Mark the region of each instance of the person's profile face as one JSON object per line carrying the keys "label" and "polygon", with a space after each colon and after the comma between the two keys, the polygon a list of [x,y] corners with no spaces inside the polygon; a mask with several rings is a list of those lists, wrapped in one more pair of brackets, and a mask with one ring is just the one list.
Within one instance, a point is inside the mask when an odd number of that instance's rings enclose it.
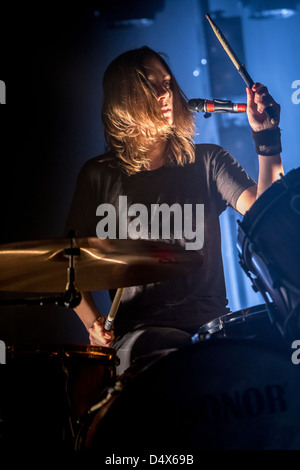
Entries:
{"label": "person's profile face", "polygon": [[148,80],[152,86],[155,91],[157,99],[161,107],[162,114],[169,124],[172,125],[174,120],[173,109],[173,92],[171,88],[171,76],[161,62],[155,57],[149,57],[144,60],[143,66],[144,64],[145,73]]}

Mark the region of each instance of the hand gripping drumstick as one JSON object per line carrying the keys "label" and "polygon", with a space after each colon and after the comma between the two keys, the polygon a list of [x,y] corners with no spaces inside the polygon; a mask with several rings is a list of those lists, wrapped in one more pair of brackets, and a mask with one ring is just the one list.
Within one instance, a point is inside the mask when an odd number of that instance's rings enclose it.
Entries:
{"label": "hand gripping drumstick", "polygon": [[[213,21],[207,13],[206,17],[210,24],[217,38],[221,44],[231,60],[239,73],[248,87],[251,89],[254,83],[252,79],[248,73],[245,67],[240,61],[235,53],[229,44],[225,37]],[[274,115],[272,107],[268,105],[264,111],[270,120],[273,125],[278,122]]]}
{"label": "hand gripping drumstick", "polygon": [[114,297],[109,314],[105,322],[104,328],[106,331],[110,331],[112,329],[114,320],[123,294],[124,288],[118,288]]}

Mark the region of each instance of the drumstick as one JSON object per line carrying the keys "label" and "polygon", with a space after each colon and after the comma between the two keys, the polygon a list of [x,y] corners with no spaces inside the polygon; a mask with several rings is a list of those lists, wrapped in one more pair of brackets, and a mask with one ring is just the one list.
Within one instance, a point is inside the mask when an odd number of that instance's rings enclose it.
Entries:
{"label": "drumstick", "polygon": [[[248,73],[245,67],[240,61],[223,34],[216,25],[207,13],[206,17],[210,24],[217,38],[239,73],[248,87],[251,89],[254,84],[253,80]],[[274,115],[274,111],[271,106],[267,106],[264,111],[270,120],[274,126],[278,121]]]}
{"label": "drumstick", "polygon": [[105,322],[104,329],[109,332],[112,328],[115,317],[124,291],[124,288],[118,288],[114,297],[110,310],[109,314]]}

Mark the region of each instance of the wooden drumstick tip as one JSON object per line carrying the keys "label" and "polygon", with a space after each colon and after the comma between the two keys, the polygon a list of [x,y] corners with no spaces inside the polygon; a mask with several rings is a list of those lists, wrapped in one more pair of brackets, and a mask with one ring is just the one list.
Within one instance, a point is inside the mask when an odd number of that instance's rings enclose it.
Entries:
{"label": "wooden drumstick tip", "polygon": [[218,27],[214,22],[208,14],[205,15],[209,22],[212,29],[217,38],[227,54],[233,63],[238,71],[241,65],[241,64],[238,58],[225,37]]}

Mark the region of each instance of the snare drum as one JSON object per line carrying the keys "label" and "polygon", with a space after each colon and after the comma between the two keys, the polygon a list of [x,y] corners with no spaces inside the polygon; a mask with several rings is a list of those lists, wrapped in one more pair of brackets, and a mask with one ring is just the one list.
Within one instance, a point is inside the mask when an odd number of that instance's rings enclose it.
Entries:
{"label": "snare drum", "polygon": [[120,455],[184,455],[199,455],[203,450],[242,449],[260,450],[275,449],[300,449],[300,408],[298,403],[300,390],[300,376],[288,353],[271,346],[245,338],[211,337],[200,342],[156,358],[151,362],[135,364],[116,380],[114,386],[105,391],[98,402],[94,404],[82,418],[76,441],[76,449],[111,455],[116,452]]}
{"label": "snare drum", "polygon": [[29,448],[37,445],[41,448],[53,448],[69,446],[75,446],[72,442],[76,433],[76,422],[97,399],[102,391],[116,379],[116,354],[114,349],[85,345],[64,344],[62,345],[13,345],[7,347],[6,358],[6,365],[1,370],[0,414],[3,418],[4,428],[2,432],[5,442],[22,444]]}
{"label": "snare drum", "polygon": [[[274,323],[272,316],[265,303],[256,306],[250,307],[226,314],[215,319],[205,324],[200,327],[197,334],[192,337],[192,342],[196,343],[208,337],[229,338],[244,338],[251,339],[268,344],[272,344],[276,347],[280,347],[287,348],[277,327]],[[271,311],[273,307],[271,304]]]}
{"label": "snare drum", "polygon": [[266,302],[272,300],[276,308],[272,312],[274,321],[285,339],[298,339],[300,334],[300,168],[293,170],[271,185],[256,201],[239,224],[237,245],[240,259],[240,263],[247,275],[251,278],[254,290],[261,292]]}

